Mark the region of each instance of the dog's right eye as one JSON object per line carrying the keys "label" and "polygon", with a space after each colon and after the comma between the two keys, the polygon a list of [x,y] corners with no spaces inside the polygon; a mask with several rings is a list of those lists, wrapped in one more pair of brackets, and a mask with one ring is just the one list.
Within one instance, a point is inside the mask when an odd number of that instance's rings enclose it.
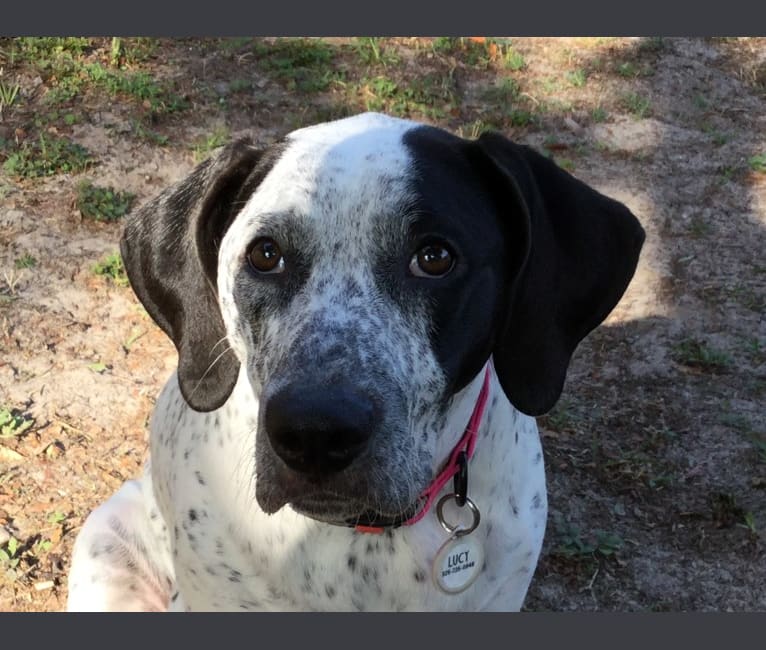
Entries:
{"label": "dog's right eye", "polygon": [[284,272],[285,264],[284,259],[280,248],[276,241],[268,237],[264,237],[256,240],[249,250],[248,255],[248,261],[251,266],[256,272],[264,274],[272,274]]}

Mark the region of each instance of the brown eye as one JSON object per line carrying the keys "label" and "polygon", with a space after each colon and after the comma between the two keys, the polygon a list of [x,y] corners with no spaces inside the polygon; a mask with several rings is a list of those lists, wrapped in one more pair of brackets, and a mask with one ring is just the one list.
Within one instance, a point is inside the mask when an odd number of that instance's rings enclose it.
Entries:
{"label": "brown eye", "polygon": [[281,273],[284,269],[285,263],[279,246],[273,239],[264,237],[257,240],[251,248],[248,254],[248,259],[250,264],[255,271],[266,274]]}
{"label": "brown eye", "polygon": [[409,267],[411,273],[416,276],[421,277],[443,277],[451,271],[454,265],[454,255],[447,247],[437,244],[433,244],[422,247],[412,258]]}

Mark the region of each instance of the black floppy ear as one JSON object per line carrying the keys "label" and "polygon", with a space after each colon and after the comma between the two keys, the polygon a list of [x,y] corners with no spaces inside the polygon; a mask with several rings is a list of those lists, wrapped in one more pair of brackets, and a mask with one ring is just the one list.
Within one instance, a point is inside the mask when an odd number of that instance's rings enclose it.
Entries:
{"label": "black floppy ear", "polygon": [[552,408],[561,393],[571,356],[579,342],[604,320],[620,299],[634,274],[645,235],[640,223],[624,205],[599,193],[560,168],[550,160],[528,147],[514,144],[499,134],[489,133],[478,138],[477,145],[493,163],[492,180],[501,219],[507,223],[520,219],[528,253],[514,279],[504,327],[499,331],[493,352],[494,365],[501,384],[510,401],[521,411],[531,415],[540,415]]}
{"label": "black floppy ear", "polygon": [[254,171],[262,153],[246,140],[240,140],[225,147],[220,153],[197,166],[187,178],[162,193],[128,218],[120,244],[122,257],[132,288],[153,319],[172,340],[179,354],[178,375],[181,392],[191,407],[198,411],[211,411],[221,406],[229,396],[237,379],[240,364],[225,340],[226,333],[218,302],[216,289],[218,249],[226,231],[254,187]]}

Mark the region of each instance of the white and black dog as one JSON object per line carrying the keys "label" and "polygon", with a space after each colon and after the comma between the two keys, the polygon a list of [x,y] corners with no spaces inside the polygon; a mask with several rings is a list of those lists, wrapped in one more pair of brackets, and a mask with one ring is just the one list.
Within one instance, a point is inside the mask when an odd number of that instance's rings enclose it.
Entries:
{"label": "white and black dog", "polygon": [[134,292],[179,351],[178,368],[159,397],[151,424],[151,460],[142,479],[128,482],[88,518],[76,542],[69,582],[69,610],[518,610],[522,605],[540,552],[547,513],[544,466],[535,419],[558,400],[573,349],[616,305],[633,275],[645,233],[627,207],[596,192],[535,151],[493,133],[468,141],[433,127],[376,114],[365,114],[296,131],[264,151],[245,141],[234,142],[128,219],[120,247]]}

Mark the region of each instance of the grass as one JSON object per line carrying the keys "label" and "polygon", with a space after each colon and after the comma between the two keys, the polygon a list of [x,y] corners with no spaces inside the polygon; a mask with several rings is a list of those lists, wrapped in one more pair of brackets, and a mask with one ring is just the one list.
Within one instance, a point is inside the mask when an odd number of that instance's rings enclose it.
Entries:
{"label": "grass", "polygon": [[749,159],[748,163],[751,170],[760,173],[766,173],[766,152],[754,156]]}
{"label": "grass", "polygon": [[8,85],[1,81],[0,82],[0,120],[2,120],[4,110],[13,105],[18,95],[20,88],[19,84]]}
{"label": "grass", "polygon": [[37,265],[37,261],[34,256],[27,252],[20,257],[16,259],[14,263],[16,269],[26,269],[35,267]]}
{"label": "grass", "polygon": [[607,121],[608,115],[607,110],[600,106],[591,109],[590,116],[593,122],[600,123]]}
{"label": "grass", "polygon": [[118,252],[114,252],[96,263],[92,268],[93,273],[107,279],[116,286],[121,287],[125,287],[129,286],[129,282],[121,256]]}
{"label": "grass", "polygon": [[361,63],[367,65],[381,65],[384,67],[391,65],[396,65],[400,63],[400,58],[394,48],[384,46],[380,37],[360,37],[355,40],[354,49]]}
{"label": "grass", "polygon": [[214,129],[212,133],[204,137],[193,146],[193,156],[196,163],[200,162],[204,159],[215,149],[226,144],[231,138],[228,128],[224,126],[219,126]]}
{"label": "grass", "polygon": [[20,437],[32,427],[34,423],[34,418],[23,414],[14,409],[0,408],[0,439],[7,439]]}
{"label": "grass", "polygon": [[146,59],[155,46],[149,39],[130,39],[112,38],[110,46],[97,61],[91,51],[96,49],[95,39],[83,38],[21,38],[13,40],[11,59],[33,68],[43,79],[48,89],[45,98],[46,105],[53,106],[70,102],[91,91],[105,91],[115,98],[120,100],[133,99],[153,117],[164,115],[183,110],[189,106],[186,99],[175,93],[169,84],[160,81],[143,71],[130,70],[124,67]]}
{"label": "grass", "polygon": [[311,94],[328,90],[332,82],[342,78],[342,73],[333,68],[335,49],[321,39],[310,38],[281,38],[271,43],[257,42],[252,45],[256,65],[285,86],[288,90]]}
{"label": "grass", "polygon": [[715,373],[723,371],[731,365],[731,358],[724,352],[711,347],[707,344],[696,339],[687,339],[675,346],[673,351],[675,360],[683,365],[690,367],[699,369],[705,372]]}
{"label": "grass", "polygon": [[583,69],[578,69],[567,73],[566,77],[568,82],[573,86],[578,88],[585,87],[587,80],[587,72]]}
{"label": "grass", "polygon": [[642,119],[646,117],[650,114],[651,104],[649,99],[638,93],[628,93],[622,97],[622,105],[637,119]]}
{"label": "grass", "polygon": [[558,555],[566,557],[599,557],[607,558],[613,556],[623,548],[625,542],[616,534],[601,530],[594,530],[592,534],[586,537],[579,527],[566,521],[559,516],[554,518],[554,525],[558,543],[553,552]]}
{"label": "grass", "polygon": [[78,186],[77,190],[76,205],[83,217],[97,221],[105,222],[118,220],[129,211],[135,199],[135,194],[117,191],[112,187],[104,187],[95,185],[90,181],[83,181]]}
{"label": "grass", "polygon": [[361,96],[365,109],[369,111],[383,111],[401,117],[408,117],[422,115],[435,119],[443,117],[454,105],[456,101],[453,78],[438,74],[427,74],[402,83],[384,75],[362,79],[359,85],[351,87],[351,91],[357,93]]}
{"label": "grass", "polygon": [[83,171],[94,162],[89,152],[83,147],[64,138],[46,137],[42,132],[37,140],[25,140],[17,150],[9,155],[3,165],[3,169],[9,174],[21,178],[37,178],[62,173],[77,173]]}

